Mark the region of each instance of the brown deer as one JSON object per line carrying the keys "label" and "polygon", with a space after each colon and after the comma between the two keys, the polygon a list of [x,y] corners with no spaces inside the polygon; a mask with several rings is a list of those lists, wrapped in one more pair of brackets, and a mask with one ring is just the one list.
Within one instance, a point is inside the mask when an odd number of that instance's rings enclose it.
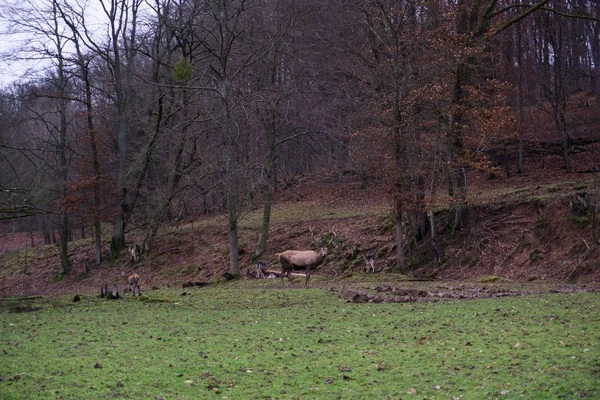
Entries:
{"label": "brown deer", "polygon": [[323,263],[327,255],[327,248],[322,248],[318,251],[303,251],[287,250],[281,253],[276,254],[282,267],[281,277],[283,282],[284,275],[287,275],[289,281],[292,282],[291,274],[292,270],[305,269],[306,271],[306,278],[305,285],[308,285],[311,273],[311,269],[316,267]]}
{"label": "brown deer", "polygon": [[[134,292],[134,296],[139,296],[139,292],[140,290],[139,285],[139,281],[140,277],[138,274],[134,273],[126,277],[127,284],[127,288],[124,292]],[[125,273],[123,271],[122,276],[125,276]]]}

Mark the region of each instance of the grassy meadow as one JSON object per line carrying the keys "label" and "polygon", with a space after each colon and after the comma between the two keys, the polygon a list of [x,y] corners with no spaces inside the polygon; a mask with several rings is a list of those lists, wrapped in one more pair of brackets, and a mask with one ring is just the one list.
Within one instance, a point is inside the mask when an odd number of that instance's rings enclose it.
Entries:
{"label": "grassy meadow", "polygon": [[69,298],[0,299],[0,399],[360,399],[503,399],[600,398],[600,295],[596,293],[552,293],[496,299],[418,303],[352,304],[340,299],[337,291],[320,288],[280,288],[277,282],[231,282],[204,288],[164,289],[144,292],[141,298],[126,297],[117,301],[85,296],[78,303]]}

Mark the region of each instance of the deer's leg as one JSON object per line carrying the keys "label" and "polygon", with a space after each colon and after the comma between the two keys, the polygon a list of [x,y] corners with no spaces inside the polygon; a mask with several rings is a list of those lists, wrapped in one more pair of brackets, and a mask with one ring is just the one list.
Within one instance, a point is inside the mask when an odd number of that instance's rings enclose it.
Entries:
{"label": "deer's leg", "polygon": [[284,285],[284,281],[286,274],[290,280],[291,283],[290,275],[291,265],[284,260],[282,259],[280,260],[282,269],[281,276],[281,282],[283,287]]}

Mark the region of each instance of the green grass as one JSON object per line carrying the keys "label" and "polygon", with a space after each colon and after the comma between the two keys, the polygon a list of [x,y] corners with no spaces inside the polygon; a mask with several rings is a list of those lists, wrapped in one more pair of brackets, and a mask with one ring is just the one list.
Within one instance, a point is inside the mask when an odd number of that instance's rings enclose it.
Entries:
{"label": "green grass", "polygon": [[[336,292],[317,288],[281,289],[274,283],[237,282],[205,288],[172,290],[147,291],[140,301],[129,297],[116,301],[87,297],[74,304],[70,298],[36,298],[0,301],[1,326],[0,335],[0,398],[5,399],[269,399],[380,399],[471,399],[600,398],[600,296],[596,293],[553,294],[426,304],[351,304],[340,300]],[[8,312],[15,307],[42,307],[36,311],[20,313]]]}
{"label": "green grass", "polygon": [[[338,207],[333,207],[315,202],[307,201],[308,202],[288,203],[282,206],[276,205],[272,208],[271,221],[272,226],[276,226],[293,222],[305,222],[319,220],[328,220],[384,215],[389,212],[389,208],[385,205],[377,206],[355,206],[341,205]],[[240,214],[238,223],[240,228],[249,229],[259,229],[262,222],[263,210],[258,210],[245,211]],[[200,222],[193,222],[194,226],[210,225],[219,226],[227,226],[227,217],[221,214],[217,215],[206,217]],[[180,230],[184,233],[191,228],[192,224],[186,224],[170,230],[170,234],[176,234],[175,232]]]}

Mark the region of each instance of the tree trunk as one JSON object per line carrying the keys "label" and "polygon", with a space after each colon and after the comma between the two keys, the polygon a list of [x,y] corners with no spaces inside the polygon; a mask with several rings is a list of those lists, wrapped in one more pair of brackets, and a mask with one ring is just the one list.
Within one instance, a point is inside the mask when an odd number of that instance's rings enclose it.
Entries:
{"label": "tree trunk", "polygon": [[524,139],[524,103],[523,105],[524,96],[523,62],[522,37],[521,29],[520,25],[517,25],[517,63],[518,85],[518,110],[519,112],[517,133],[518,131],[518,173],[520,174],[524,172],[523,161],[524,153],[523,155]]}
{"label": "tree trunk", "polygon": [[261,230],[259,238],[259,242],[257,247],[256,254],[257,257],[261,257],[266,250],[268,238],[270,227],[270,223],[272,203],[272,191],[268,189],[267,190],[264,195],[263,213],[261,226]]}
{"label": "tree trunk", "polygon": [[227,199],[228,216],[229,224],[229,237],[230,259],[230,265],[232,274],[236,275],[240,274],[239,258],[238,237],[237,215],[237,211],[235,203],[235,198],[232,192],[228,189]]}
{"label": "tree trunk", "polygon": [[117,214],[113,221],[113,230],[111,242],[110,253],[111,260],[116,260],[120,253],[125,247],[125,234],[126,202],[127,196],[125,163],[126,165],[126,140],[128,129],[128,125],[125,105],[121,105],[118,112],[119,116],[118,143],[118,168],[117,187],[116,200]]}
{"label": "tree trunk", "polygon": [[226,152],[226,193],[228,215],[229,231],[230,268],[233,275],[240,275],[238,239],[238,227],[237,204],[234,164],[232,150],[232,145],[231,143],[227,145]]}
{"label": "tree trunk", "polygon": [[[54,20],[56,27],[55,31],[57,48],[58,74],[56,83],[59,95],[58,103],[59,119],[59,144],[58,149],[59,157],[60,192],[63,199],[67,197],[68,172],[67,151],[67,128],[68,126],[66,113],[67,111],[67,81],[65,75],[65,67],[62,52],[62,38],[59,33],[58,24],[58,10],[55,3],[53,3]],[[64,209],[61,214],[60,225],[60,242],[59,244],[61,265],[59,271],[59,275],[65,275],[69,273],[70,267],[68,248],[70,229],[68,215]]]}
{"label": "tree trunk", "polygon": [[267,142],[266,151],[265,170],[267,183],[264,195],[264,199],[263,214],[258,246],[256,252],[257,257],[260,257],[266,250],[270,226],[272,199],[275,188],[274,156],[275,152],[274,150],[276,137],[275,114],[274,110],[271,110],[270,123],[266,130],[267,134]]}
{"label": "tree trunk", "polygon": [[121,250],[125,248],[124,227],[124,213],[121,208],[117,215],[113,221],[113,231],[111,240],[110,251],[110,260],[115,261],[119,257]]}
{"label": "tree trunk", "polygon": [[59,251],[61,263],[59,270],[59,275],[63,276],[69,273],[70,269],[70,263],[68,251],[69,220],[67,214],[64,212],[61,216],[60,237],[59,247]]}
{"label": "tree trunk", "polygon": [[558,24],[553,43],[554,56],[553,71],[554,74],[552,95],[553,117],[557,134],[562,146],[564,165],[567,173],[571,172],[570,156],[569,152],[567,127],[565,119],[566,107],[565,78],[564,73],[566,68],[564,58],[564,48],[562,28],[558,22],[554,22]]}
{"label": "tree trunk", "polygon": [[50,232],[48,225],[48,219],[46,216],[42,216],[42,229],[44,240],[44,244],[47,245],[53,244],[52,243]]}
{"label": "tree trunk", "polygon": [[93,223],[95,250],[96,265],[100,265],[102,261],[101,227],[99,215],[101,207],[100,192],[99,186],[101,179],[101,173],[96,140],[96,133],[94,128],[92,94],[91,83],[89,77],[89,69],[82,56],[78,48],[79,57],[82,64],[81,66],[84,78],[86,94],[86,101],[87,123],[89,132],[90,142],[92,153],[92,159],[95,182],[93,188],[93,202],[94,206],[93,219]]}
{"label": "tree trunk", "polygon": [[223,110],[223,129],[222,131],[225,142],[225,163],[226,185],[226,202],[228,214],[229,236],[230,263],[231,273],[235,275],[240,275],[238,240],[237,184],[235,153],[235,142],[231,126],[232,118],[229,101],[230,97],[229,88],[231,84],[225,76],[222,85],[221,99]]}
{"label": "tree trunk", "polygon": [[396,265],[399,272],[405,273],[405,248],[404,241],[403,216],[403,203],[400,198],[396,197],[395,202],[395,239],[397,252],[396,253]]}
{"label": "tree trunk", "polygon": [[[181,135],[172,163],[173,167],[168,178],[168,193],[160,200],[156,210],[152,212],[146,227],[146,232],[142,248],[143,253],[148,253],[151,249],[162,221],[170,209],[177,192],[185,168],[184,161],[184,152],[188,139],[188,132],[191,122],[195,119],[190,115],[190,89],[183,86],[181,96],[183,105],[182,110],[182,117],[185,122],[181,128]],[[134,206],[142,185],[141,184],[150,164],[150,157],[168,120],[167,116],[172,113],[171,103],[164,101],[170,92],[172,103],[176,97],[176,93],[173,88],[168,93],[163,92],[161,85],[162,81],[161,68],[165,60],[161,58],[161,41],[163,37],[163,26],[162,17],[168,12],[168,8],[160,10],[161,16],[153,46],[152,55],[153,64],[152,79],[156,84],[154,96],[157,100],[157,109],[155,126],[153,135],[148,144],[145,156],[144,166],[141,171],[132,202]],[[166,59],[171,60],[173,54],[170,50]]]}
{"label": "tree trunk", "polygon": [[35,247],[33,231],[33,228],[31,222],[29,224],[29,231],[31,246],[32,248]]}
{"label": "tree trunk", "polygon": [[465,223],[468,210],[467,197],[467,188],[466,171],[464,167],[460,167],[454,171],[454,217],[454,224],[452,230],[454,232],[463,228]]}
{"label": "tree trunk", "polygon": [[449,180],[451,187],[449,191],[452,198],[451,207],[454,211],[454,219],[452,227],[453,232],[462,228],[468,208],[467,199],[467,194],[466,167],[460,160],[464,152],[463,143],[463,113],[461,109],[464,95],[464,86],[469,80],[470,69],[469,62],[464,65],[457,66],[455,84],[453,89],[452,102],[453,108],[450,113],[449,120],[449,125],[450,133],[448,136],[448,159],[450,166],[449,175]]}
{"label": "tree trunk", "polygon": [[[591,49],[592,59],[595,66],[595,76],[592,76],[597,108],[600,112],[600,44],[600,23],[595,23],[590,29],[593,33],[591,36]],[[596,16],[600,16],[600,4],[596,2]]]}
{"label": "tree trunk", "polygon": [[[394,142],[395,172],[394,204],[395,218],[395,239],[397,251],[396,256],[396,264],[397,268],[401,273],[405,273],[405,247],[403,221],[403,214],[404,210],[403,197],[404,195],[403,190],[405,153],[402,141],[402,131],[401,126],[402,118],[399,106],[399,98],[397,96],[394,108],[395,121],[397,125],[393,130],[394,134],[393,138]],[[396,93],[399,97],[399,91],[397,89]]]}
{"label": "tree trunk", "polygon": [[[127,213],[129,207],[127,203],[127,174],[126,170],[127,156],[127,139],[129,131],[129,111],[132,94],[132,79],[137,40],[136,35],[138,11],[141,1],[135,0],[130,3],[126,1],[116,2],[112,9],[108,12],[111,43],[111,54],[106,54],[107,61],[113,72],[118,124],[117,138],[118,158],[117,190],[116,199],[117,215],[114,220],[110,252],[110,258],[114,261],[125,247],[125,230]],[[126,18],[118,17],[123,8],[127,8]],[[125,33],[129,29],[129,36]]]}
{"label": "tree trunk", "polygon": [[419,243],[426,236],[428,229],[428,223],[429,225],[425,204],[425,178],[422,174],[413,178],[413,180],[416,184],[414,185],[416,193],[415,194],[414,205],[413,203],[409,215],[413,236]]}

